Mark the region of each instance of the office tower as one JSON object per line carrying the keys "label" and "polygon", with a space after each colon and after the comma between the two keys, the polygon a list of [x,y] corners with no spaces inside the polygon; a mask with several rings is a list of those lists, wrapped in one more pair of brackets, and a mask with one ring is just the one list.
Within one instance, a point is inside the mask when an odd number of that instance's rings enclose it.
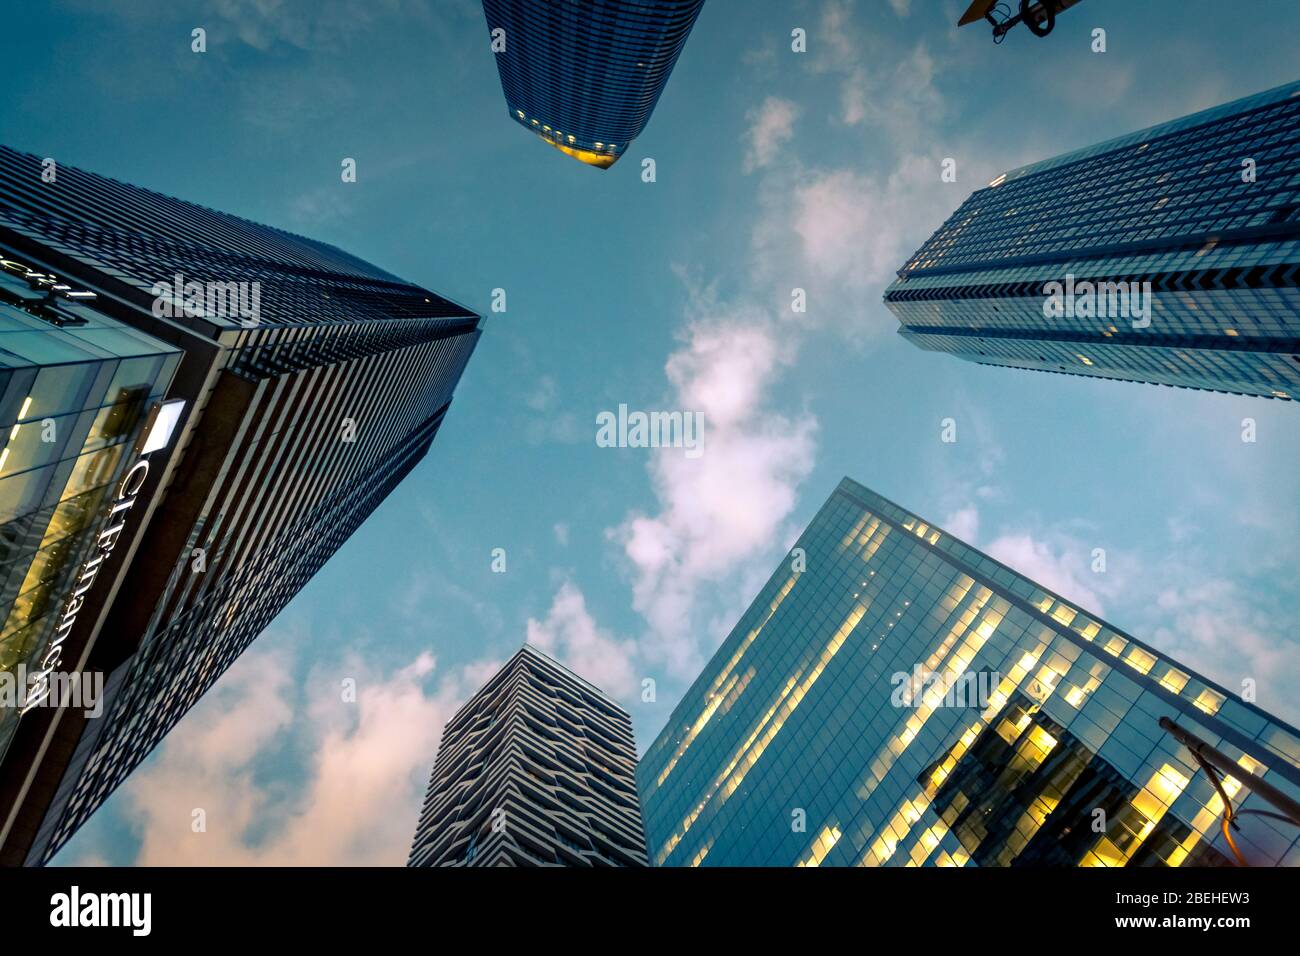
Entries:
{"label": "office tower", "polygon": [[509,114],[517,122],[565,154],[597,168],[609,168],[645,128],[705,0],[484,0],[485,13]]}
{"label": "office tower", "polygon": [[598,689],[527,643],[446,723],[407,866],[646,866],[645,846],[634,780],[636,754],[629,714]]}
{"label": "office tower", "polygon": [[[103,680],[102,717],[75,706],[39,707],[4,716],[9,740],[0,760],[0,864],[43,864],[53,855],[429,450],[479,333],[475,314],[333,247],[60,164],[55,173],[38,157],[0,147],[0,255],[18,264],[8,272],[48,300],[16,313],[11,277],[0,335],[0,363],[16,370],[5,383],[0,417],[17,414],[19,445],[39,427],[37,402],[76,423],[58,448],[17,451],[5,462],[5,482],[25,489],[22,497],[5,495],[4,546],[18,557],[6,567],[4,665],[46,660],[57,642],[59,671]],[[65,525],[80,534],[54,545]],[[160,418],[167,434],[143,431]],[[99,552],[87,555],[87,535],[94,535]]]}
{"label": "office tower", "polygon": [[885,293],[885,302],[901,323],[900,334],[923,349],[949,353],[977,363],[1287,399],[1300,394],[1300,86],[1298,82],[1005,173],[974,193],[909,260]]}
{"label": "office tower", "polygon": [[[1224,807],[1205,771],[1157,722],[1165,716],[1294,798],[1300,795],[1300,734],[1258,708],[851,480],[842,481],[687,693],[639,764],[637,775],[651,864],[688,865],[1212,865],[1228,859],[1218,824]],[[1244,816],[1236,842],[1252,864],[1300,863],[1299,828],[1258,816]],[[1273,809],[1233,776],[1223,785],[1235,808]]]}

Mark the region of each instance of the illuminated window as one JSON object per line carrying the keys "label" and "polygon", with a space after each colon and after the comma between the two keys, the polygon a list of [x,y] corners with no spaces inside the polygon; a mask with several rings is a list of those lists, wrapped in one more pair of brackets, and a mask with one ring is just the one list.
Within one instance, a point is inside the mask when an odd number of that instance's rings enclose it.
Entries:
{"label": "illuminated window", "polygon": [[796,865],[800,866],[819,866],[826,856],[841,838],[842,834],[838,826],[832,824],[825,827],[818,836],[803,859]]}
{"label": "illuminated window", "polygon": [[1116,635],[1111,635],[1103,645],[1103,649],[1108,653],[1114,656],[1118,657],[1123,650],[1127,647],[1128,641]]}
{"label": "illuminated window", "polygon": [[1195,706],[1204,712],[1211,715],[1216,714],[1224,701],[1224,696],[1206,687],[1193,702]]}
{"label": "illuminated window", "polygon": [[1156,658],[1139,647],[1133,645],[1125,661],[1136,670],[1143,674],[1149,673],[1153,666],[1157,663]]}
{"label": "illuminated window", "polygon": [[1160,680],[1160,684],[1169,690],[1175,693],[1180,693],[1187,684],[1189,679],[1188,675],[1171,666]]}
{"label": "illuminated window", "polygon": [[1052,613],[1053,618],[1063,624],[1068,625],[1072,622],[1077,612],[1072,608],[1067,605],[1058,602]]}

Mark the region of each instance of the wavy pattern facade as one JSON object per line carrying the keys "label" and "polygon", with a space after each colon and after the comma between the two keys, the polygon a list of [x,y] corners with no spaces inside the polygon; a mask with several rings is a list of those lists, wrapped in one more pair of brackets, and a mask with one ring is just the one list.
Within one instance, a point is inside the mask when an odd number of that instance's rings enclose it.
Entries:
{"label": "wavy pattern facade", "polygon": [[635,780],[636,755],[629,714],[598,690],[537,649],[526,645],[446,724],[408,864],[418,866],[646,866],[646,853]]}

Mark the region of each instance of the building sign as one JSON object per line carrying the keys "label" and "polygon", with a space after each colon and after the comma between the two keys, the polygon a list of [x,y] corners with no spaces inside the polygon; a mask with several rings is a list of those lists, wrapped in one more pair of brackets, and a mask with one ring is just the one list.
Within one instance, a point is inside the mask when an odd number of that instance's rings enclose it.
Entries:
{"label": "building sign", "polygon": [[86,300],[96,298],[97,294],[87,290],[78,290],[64,282],[55,274],[34,269],[21,262],[0,256],[0,269],[17,276],[28,284],[33,289],[46,292],[47,296]]}
{"label": "building sign", "polygon": [[72,593],[66,600],[58,614],[54,635],[30,680],[32,684],[20,713],[24,714],[44,701],[51,691],[51,676],[62,661],[65,644],[84,605],[85,597],[93,585],[100,570],[115,548],[129,521],[130,514],[147,479],[150,467],[149,455],[168,446],[186,404],[184,400],[170,400],[154,406],[137,446],[137,458],[116,487],[116,493],[96,535],[94,552],[79,568]]}

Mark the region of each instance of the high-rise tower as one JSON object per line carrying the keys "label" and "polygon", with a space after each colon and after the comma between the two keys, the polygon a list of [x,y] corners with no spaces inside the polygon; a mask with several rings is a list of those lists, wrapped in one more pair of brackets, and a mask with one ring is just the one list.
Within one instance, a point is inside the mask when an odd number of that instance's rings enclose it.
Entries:
{"label": "high-rise tower", "polygon": [[410,856],[408,866],[646,866],[645,847],[634,779],[636,756],[629,715],[599,690],[530,645],[526,645],[446,724]]}
{"label": "high-rise tower", "polygon": [[588,165],[607,169],[645,128],[705,0],[483,0],[486,19],[510,117],[554,147]]}
{"label": "high-rise tower", "polygon": [[[1236,810],[1276,809],[1247,784],[1246,771],[1295,800],[1300,798],[1300,733],[1269,714],[855,482],[843,480],[687,693],[637,768],[650,859],[654,865],[929,865],[1032,866],[1217,865],[1230,858],[1219,826],[1225,807],[1206,769],[1159,723],[1163,717],[1224,753],[1240,777],[1227,776],[1222,785]],[[1247,814],[1234,839],[1251,864],[1300,864],[1300,826]]]}
{"label": "high-rise tower", "polygon": [[901,323],[901,334],[920,347],[984,364],[1288,399],[1300,395],[1300,81],[1005,173],[974,193],[910,259],[885,294],[885,302]]}
{"label": "high-rise tower", "polygon": [[[6,747],[0,760],[0,864],[44,863],[65,842],[429,450],[480,332],[476,314],[330,246],[60,164],[53,178],[40,158],[0,147],[0,251],[7,263],[0,293],[0,425],[17,422],[4,467],[0,581],[7,616],[0,660],[11,675],[22,665],[56,664],[55,675],[104,679],[103,715],[91,720],[83,707],[41,706],[0,716]],[[67,422],[56,445],[33,444],[44,417]],[[167,444],[149,423],[162,418]]]}

